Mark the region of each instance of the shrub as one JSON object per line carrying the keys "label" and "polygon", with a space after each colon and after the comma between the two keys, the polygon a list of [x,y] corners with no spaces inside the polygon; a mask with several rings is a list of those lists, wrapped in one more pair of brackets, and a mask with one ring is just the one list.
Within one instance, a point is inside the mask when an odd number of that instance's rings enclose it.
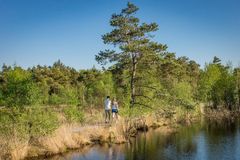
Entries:
{"label": "shrub", "polygon": [[27,121],[27,117],[26,119],[27,114],[21,113],[21,112],[19,108],[12,107],[14,108],[6,109],[5,108],[0,110],[0,134],[7,138],[15,138],[17,137],[21,139],[24,139],[28,137],[28,132]]}
{"label": "shrub", "polygon": [[42,108],[35,106],[37,107],[30,108],[26,110],[24,114],[27,114],[27,121],[28,125],[29,133],[31,136],[40,136],[49,134],[53,132],[59,125],[58,121],[57,114],[50,109],[52,108]]}
{"label": "shrub", "polygon": [[193,96],[192,92],[192,88],[190,84],[186,82],[179,82],[181,83],[177,83],[172,90],[174,96],[176,97],[175,100],[176,105],[181,105],[187,108],[189,108],[190,106],[190,108],[194,106]]}
{"label": "shrub", "polygon": [[52,133],[58,126],[58,120],[56,114],[49,109],[42,108],[38,107],[34,107],[30,108],[25,107],[24,109],[13,107],[11,109],[7,108],[0,110],[0,134],[5,136],[6,137],[16,137],[22,139],[24,139],[31,136],[41,136],[46,135]]}
{"label": "shrub", "polygon": [[82,108],[75,106],[69,106],[65,108],[64,109],[64,113],[66,117],[69,122],[83,122],[84,118],[84,114]]}
{"label": "shrub", "polygon": [[20,67],[16,67],[12,70],[11,70],[4,75],[5,79],[6,79],[4,84],[2,87],[2,96],[4,100],[4,104],[7,106],[12,107],[27,105],[29,105],[37,103],[39,99],[37,98],[38,96],[39,91],[37,86],[36,85],[32,80],[31,73],[27,71],[20,68]]}
{"label": "shrub", "polygon": [[71,87],[60,87],[60,88],[58,92],[59,93],[54,93],[50,96],[49,97],[49,103],[52,104],[57,105],[64,104],[68,104],[75,105],[79,103],[77,92],[77,89],[75,89]]}

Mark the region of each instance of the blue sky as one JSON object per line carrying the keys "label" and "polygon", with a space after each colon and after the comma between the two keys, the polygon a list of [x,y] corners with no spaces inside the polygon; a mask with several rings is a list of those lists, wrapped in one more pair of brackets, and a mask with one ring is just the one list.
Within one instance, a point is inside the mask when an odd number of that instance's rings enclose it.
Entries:
{"label": "blue sky", "polygon": [[[4,63],[11,65],[15,63],[25,68],[40,64],[41,65],[50,65],[59,59],[66,65],[79,69],[83,69],[90,68],[94,65],[98,66],[94,58],[99,51],[110,47],[102,43],[101,35],[110,31],[109,20],[113,13],[118,13],[127,5],[127,0],[0,0],[0,66]],[[155,22],[159,24],[159,31],[156,31],[154,40],[169,46],[168,50],[176,53],[177,56],[186,56],[202,65],[212,60],[213,56],[218,56],[225,63],[231,61],[235,67],[240,63],[240,0],[132,0],[140,9],[137,14],[142,22]]]}

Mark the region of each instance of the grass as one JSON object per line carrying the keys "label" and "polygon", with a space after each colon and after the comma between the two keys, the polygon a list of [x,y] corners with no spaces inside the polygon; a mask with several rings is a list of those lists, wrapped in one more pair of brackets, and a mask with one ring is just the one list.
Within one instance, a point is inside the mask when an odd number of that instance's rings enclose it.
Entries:
{"label": "grass", "polygon": [[2,132],[0,135],[0,151],[1,149],[0,157],[3,159],[19,159],[25,157],[29,157],[43,155],[49,155],[64,152],[68,149],[77,148],[90,144],[99,143],[126,143],[130,137],[135,136],[139,130],[146,130],[150,127],[170,126],[175,123],[180,122],[189,118],[193,118],[187,116],[196,114],[197,115],[195,110],[189,111],[179,107],[174,108],[170,107],[163,107],[157,110],[156,109],[142,108],[135,108],[131,109],[122,107],[119,112],[120,117],[118,121],[113,121],[109,124],[105,125],[104,120],[104,109],[97,109],[85,110],[77,106],[48,106],[46,107],[37,106],[33,107],[25,107],[25,109],[9,109],[5,108],[0,110],[0,128]]}

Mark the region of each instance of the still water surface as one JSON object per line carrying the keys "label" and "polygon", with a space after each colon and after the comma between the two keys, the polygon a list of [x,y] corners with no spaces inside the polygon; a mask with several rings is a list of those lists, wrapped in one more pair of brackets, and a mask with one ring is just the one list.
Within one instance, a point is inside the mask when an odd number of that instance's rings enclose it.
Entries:
{"label": "still water surface", "polygon": [[137,138],[133,139],[131,144],[113,145],[97,145],[92,147],[88,147],[80,150],[74,151],[69,152],[65,154],[52,157],[47,160],[55,160],[59,159],[70,160],[146,160],[214,160],[240,160],[240,127],[239,122],[226,122],[222,123],[216,122],[204,122],[187,127],[183,127],[179,129],[177,133],[169,135],[170,134],[164,134],[158,130],[153,130],[146,133],[142,133],[137,136]]}

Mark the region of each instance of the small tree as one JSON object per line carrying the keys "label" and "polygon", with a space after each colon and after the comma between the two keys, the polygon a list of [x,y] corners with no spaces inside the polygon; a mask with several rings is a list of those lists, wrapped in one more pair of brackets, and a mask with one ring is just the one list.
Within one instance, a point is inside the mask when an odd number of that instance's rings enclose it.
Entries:
{"label": "small tree", "polygon": [[35,83],[32,81],[32,77],[31,73],[19,67],[13,67],[15,68],[3,73],[5,78],[5,82],[3,83],[2,90],[2,97],[3,95],[5,105],[8,106],[13,107],[27,105],[33,104],[38,102],[39,99],[37,98],[39,93],[39,90]]}
{"label": "small tree", "polygon": [[201,79],[199,83],[199,99],[204,102],[211,102],[212,100],[212,88],[217,81],[221,78],[221,70],[218,65],[210,63],[211,64],[206,65],[204,70],[202,74],[201,75]]}
{"label": "small tree", "polygon": [[236,93],[238,103],[237,101],[238,108],[240,108],[240,67],[238,67],[234,69],[234,75],[235,83]]}

